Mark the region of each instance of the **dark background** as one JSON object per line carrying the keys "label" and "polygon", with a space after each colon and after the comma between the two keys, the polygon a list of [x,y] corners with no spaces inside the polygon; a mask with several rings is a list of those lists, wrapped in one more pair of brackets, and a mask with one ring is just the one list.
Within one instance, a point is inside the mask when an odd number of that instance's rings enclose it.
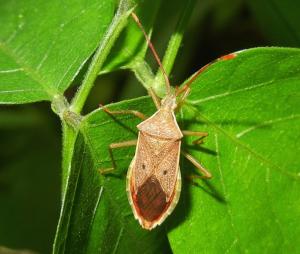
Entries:
{"label": "dark background", "polygon": [[[1,106],[0,111],[0,245],[18,249],[30,249],[43,253],[50,252],[59,213],[60,197],[61,134],[61,128],[59,120],[52,112],[49,103],[43,102],[34,104],[15,106]],[[172,83],[177,85],[181,83],[199,68],[217,57],[232,52],[252,47],[265,46],[276,46],[299,47],[300,42],[299,19],[300,4],[290,0],[286,1],[278,0],[266,1],[218,0],[198,1],[192,15],[170,78]],[[98,78],[84,109],[84,113],[90,112],[98,107],[99,102],[105,104],[139,96],[147,94],[145,90],[136,80],[133,74],[128,71],[117,71]],[[154,26],[153,41],[160,55],[164,52],[179,10],[169,1],[164,0]],[[81,82],[82,72],[67,93],[68,98],[72,96]],[[148,54],[146,59],[156,68],[152,55]]]}

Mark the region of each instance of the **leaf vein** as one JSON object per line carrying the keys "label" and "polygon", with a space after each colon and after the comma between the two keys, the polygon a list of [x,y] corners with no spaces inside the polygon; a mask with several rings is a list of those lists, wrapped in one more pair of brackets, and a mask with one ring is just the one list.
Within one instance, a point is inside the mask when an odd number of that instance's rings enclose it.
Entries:
{"label": "leaf vein", "polygon": [[[235,94],[244,92],[255,89],[263,87],[270,85],[276,84],[275,80],[271,80],[269,81],[260,83],[255,85],[242,88],[241,89],[237,89],[232,91],[228,91],[223,93],[210,96],[197,100],[186,100],[188,103],[193,104],[203,103],[204,102],[220,98],[229,96]],[[291,80],[296,78],[294,77],[288,77],[290,78],[286,78],[276,79],[276,81],[285,80]]]}
{"label": "leaf vein", "polygon": [[58,91],[60,88],[60,86],[66,76],[74,65],[74,63],[75,65],[79,57],[78,55],[68,67],[64,73],[61,78],[57,83],[56,88]]}
{"label": "leaf vein", "polygon": [[[219,152],[219,147],[218,136],[216,132],[215,135],[215,142],[217,158],[217,167],[220,174],[220,179],[222,187],[225,197],[226,202],[225,203],[228,216],[230,221],[230,225],[232,229],[232,231],[235,236],[235,240],[239,246],[239,252],[242,253],[240,243],[240,238],[233,222],[233,217],[231,208],[227,201],[229,196],[226,188],[224,179],[221,167],[220,157]],[[236,150],[237,152],[237,149]]]}
{"label": "leaf vein", "polygon": [[227,250],[226,249],[225,254],[229,253],[238,242],[238,239],[234,239],[234,240]]}
{"label": "leaf vein", "polygon": [[200,114],[199,110],[195,108],[194,109],[201,117],[207,124],[211,126],[216,130],[220,132],[234,143],[250,153],[251,155],[263,163],[278,171],[287,176],[293,179],[293,180],[300,181],[300,175],[297,174],[286,169],[282,168],[276,164],[273,163],[267,159],[262,155],[254,151],[248,146],[235,137],[234,137],[228,133],[222,128],[218,126],[211,121],[202,114]]}
{"label": "leaf vein", "polygon": [[277,225],[279,229],[280,234],[283,240],[283,243],[286,243],[286,239],[282,229],[282,227],[277,215],[276,214],[272,205],[272,194],[271,196],[269,188],[270,182],[270,170],[267,166],[266,173],[265,181],[266,183],[266,194],[268,198],[267,200],[269,201],[269,210],[274,219],[274,220]]}
{"label": "leaf vein", "polygon": [[122,224],[122,226],[119,233],[116,244],[115,245],[115,249],[114,247],[113,254],[115,254],[116,253],[120,243],[120,241],[122,237],[124,231],[124,227]]}
{"label": "leaf vein", "polygon": [[23,68],[15,68],[15,69],[1,70],[0,69],[0,74],[11,73],[22,71],[23,71]]}
{"label": "leaf vein", "polygon": [[11,58],[16,64],[22,68],[24,72],[25,72],[35,81],[43,87],[45,92],[52,97],[53,97],[57,94],[57,90],[56,90],[52,87],[45,84],[46,83],[30,66],[26,65],[24,61],[20,61],[20,57],[18,60],[18,57],[6,46],[2,43],[0,41],[0,48],[4,54]]}
{"label": "leaf vein", "polygon": [[288,116],[287,117],[279,118],[268,120],[263,122],[250,127],[242,131],[237,134],[236,133],[236,138],[239,138],[252,131],[261,127],[262,127],[275,123],[283,122],[289,120],[293,120],[299,118],[300,118],[300,115],[298,114],[294,115]]}
{"label": "leaf vein", "polygon": [[27,92],[31,92],[42,91],[42,92],[45,90],[39,89],[18,89],[16,90],[7,90],[1,91],[0,89],[0,94],[11,93],[18,93]]}

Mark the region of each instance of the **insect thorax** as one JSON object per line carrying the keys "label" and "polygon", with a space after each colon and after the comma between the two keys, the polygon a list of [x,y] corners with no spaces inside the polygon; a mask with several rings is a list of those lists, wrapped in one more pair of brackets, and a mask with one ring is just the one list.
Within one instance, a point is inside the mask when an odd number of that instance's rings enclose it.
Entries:
{"label": "insect thorax", "polygon": [[171,95],[167,95],[162,99],[161,104],[161,108],[166,110],[169,111],[174,111],[176,109],[177,105],[176,100],[176,96],[173,94],[169,94]]}
{"label": "insect thorax", "polygon": [[143,132],[155,137],[162,139],[172,139],[174,140],[181,139],[183,136],[178,125],[173,111],[167,110],[165,108],[161,108],[154,114],[149,118],[144,121],[137,126],[138,130]]}

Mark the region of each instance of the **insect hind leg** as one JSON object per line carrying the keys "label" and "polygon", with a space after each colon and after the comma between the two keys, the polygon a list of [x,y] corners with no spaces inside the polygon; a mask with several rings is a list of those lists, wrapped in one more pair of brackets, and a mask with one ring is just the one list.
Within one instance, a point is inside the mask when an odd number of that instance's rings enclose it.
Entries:
{"label": "insect hind leg", "polygon": [[192,142],[195,145],[203,144],[204,140],[204,138],[208,136],[208,133],[206,132],[194,131],[184,130],[182,131],[183,135],[188,136],[196,136],[200,137]]}
{"label": "insect hind leg", "polygon": [[190,92],[190,87],[185,87],[184,91],[183,89],[183,93],[182,95],[179,99],[177,103],[176,111],[177,109],[177,111],[180,110],[180,109],[184,103],[184,102],[188,96]]}
{"label": "insect hind leg", "polygon": [[185,158],[189,160],[199,171],[202,175],[193,175],[188,178],[192,179],[195,178],[208,179],[212,178],[212,174],[202,165],[191,155],[188,153],[184,151],[181,151],[181,152]]}

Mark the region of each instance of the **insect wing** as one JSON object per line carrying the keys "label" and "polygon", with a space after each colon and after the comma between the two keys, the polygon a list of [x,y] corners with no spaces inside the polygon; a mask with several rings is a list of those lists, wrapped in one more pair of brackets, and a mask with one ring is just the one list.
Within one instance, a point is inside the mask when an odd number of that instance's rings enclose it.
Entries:
{"label": "insect wing", "polygon": [[174,191],[175,185],[177,180],[177,176],[179,168],[179,162],[180,148],[181,142],[182,141],[179,140],[175,141],[169,142],[169,146],[162,152],[163,154],[164,155],[159,158],[162,159],[158,161],[158,165],[155,170],[155,174],[159,182],[167,196],[167,201],[170,201],[169,200],[172,195]]}
{"label": "insect wing", "polygon": [[135,162],[132,169],[133,170],[132,174],[134,179],[135,189],[136,190],[149,178],[152,173],[154,168],[152,154],[151,155],[151,150],[152,150],[146,139],[144,135],[140,132],[139,134],[138,143],[136,149],[136,153],[134,162]]}
{"label": "insect wing", "polygon": [[181,179],[179,169],[179,165],[180,140],[166,140],[152,137],[144,133],[140,132],[135,156],[130,166],[127,177],[127,188],[129,201],[132,207],[135,216],[143,227],[147,229],[151,229],[160,224],[171,212],[174,208],[179,197],[181,183]]}

